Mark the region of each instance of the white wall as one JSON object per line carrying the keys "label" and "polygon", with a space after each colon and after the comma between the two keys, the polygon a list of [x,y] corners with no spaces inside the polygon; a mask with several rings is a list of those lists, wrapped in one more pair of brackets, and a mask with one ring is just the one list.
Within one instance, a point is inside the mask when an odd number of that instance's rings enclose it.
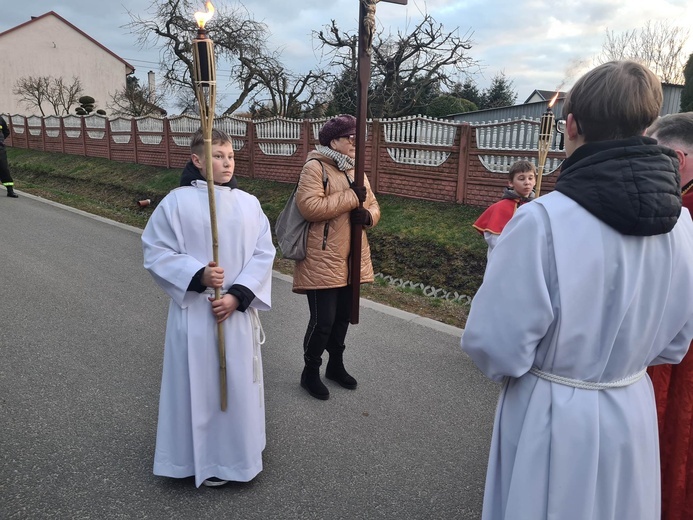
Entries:
{"label": "white wall", "polygon": [[[62,77],[66,83],[71,84],[73,77],[79,78],[83,88],[82,94],[94,97],[96,101],[96,109],[106,109],[113,93],[125,87],[127,70],[126,64],[53,15],[49,15],[34,20],[26,25],[6,33],[0,39],[0,56],[2,56],[2,74],[0,74],[0,113],[31,115],[40,115],[38,108],[29,109],[13,92],[16,83],[19,78],[30,76],[36,77],[43,76]],[[44,103],[43,108],[47,116],[55,112],[49,104]],[[75,105],[71,108],[70,113],[74,114]]]}

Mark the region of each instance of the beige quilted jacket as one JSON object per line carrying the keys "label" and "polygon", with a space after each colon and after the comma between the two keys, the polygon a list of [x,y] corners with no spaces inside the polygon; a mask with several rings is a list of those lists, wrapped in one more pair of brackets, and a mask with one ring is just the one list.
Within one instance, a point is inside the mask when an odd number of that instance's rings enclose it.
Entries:
{"label": "beige quilted jacket", "polygon": [[[304,293],[308,290],[343,287],[350,283],[349,268],[351,222],[350,211],[358,207],[358,198],[350,187],[345,173],[339,170],[333,160],[315,151],[311,151],[300,176],[296,198],[297,205],[301,213],[310,223],[306,259],[296,262],[293,281],[293,292]],[[364,226],[362,238],[361,283],[373,282],[374,276],[369,247]],[[371,227],[375,226],[380,218],[380,209],[367,178],[363,179],[368,191],[364,206],[371,214]],[[328,179],[327,186],[323,189],[323,176],[320,162],[324,165]],[[346,173],[353,179],[353,170]],[[320,161],[310,160],[314,157]]]}

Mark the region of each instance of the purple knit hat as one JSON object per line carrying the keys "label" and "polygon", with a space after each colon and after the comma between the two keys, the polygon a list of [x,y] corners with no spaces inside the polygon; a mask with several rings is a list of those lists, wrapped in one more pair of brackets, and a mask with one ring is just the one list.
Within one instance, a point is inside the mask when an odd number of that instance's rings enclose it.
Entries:
{"label": "purple knit hat", "polygon": [[356,134],[356,118],[351,115],[341,115],[331,119],[325,123],[319,132],[319,141],[321,145],[328,146],[333,139],[338,139],[338,138]]}

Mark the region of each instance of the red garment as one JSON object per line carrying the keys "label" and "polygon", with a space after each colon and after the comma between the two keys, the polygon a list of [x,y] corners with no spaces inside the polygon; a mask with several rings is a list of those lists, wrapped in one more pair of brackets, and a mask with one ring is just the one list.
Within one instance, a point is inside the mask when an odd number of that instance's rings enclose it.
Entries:
{"label": "red garment", "polygon": [[[662,484],[662,520],[693,520],[693,349],[689,351],[679,365],[660,365],[648,368],[648,373],[651,377],[654,388],[657,407],[659,429]],[[693,214],[693,190],[690,185],[683,193],[684,206]]]}
{"label": "red garment", "polygon": [[503,199],[489,206],[475,222],[472,226],[482,234],[487,231],[496,234],[500,234],[505,226],[513,216],[518,206],[518,199]]}

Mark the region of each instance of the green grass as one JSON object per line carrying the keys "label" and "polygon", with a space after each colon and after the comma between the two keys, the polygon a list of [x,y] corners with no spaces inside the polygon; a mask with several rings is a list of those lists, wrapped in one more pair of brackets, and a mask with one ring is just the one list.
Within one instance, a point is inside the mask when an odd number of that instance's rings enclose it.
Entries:
{"label": "green grass", "polygon": [[[471,226],[481,212],[482,208],[417,200],[385,195],[378,195],[382,216],[379,225],[368,232],[376,272],[470,295],[474,294],[480,285],[486,261],[486,243]],[[16,187],[99,215],[143,228],[157,203],[172,189],[178,186],[181,169],[169,169],[111,161],[104,159],[12,148],[8,148],[8,156]],[[239,187],[257,197],[273,225],[294,185],[242,177],[238,177]],[[151,207],[140,209],[135,201],[147,198],[152,200]]]}

